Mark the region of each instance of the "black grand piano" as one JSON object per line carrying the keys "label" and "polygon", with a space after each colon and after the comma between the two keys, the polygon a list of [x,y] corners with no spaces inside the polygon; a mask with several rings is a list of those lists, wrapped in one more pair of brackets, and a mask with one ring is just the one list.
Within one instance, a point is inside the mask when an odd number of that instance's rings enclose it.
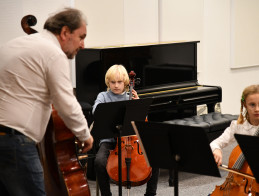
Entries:
{"label": "black grand piano", "polygon": [[123,64],[129,73],[132,69],[136,74],[136,78],[140,78],[140,84],[135,86],[135,88],[140,98],[152,97],[155,99],[149,109],[148,118],[151,121],[167,121],[173,119],[177,119],[196,115],[198,105],[206,104],[208,108],[208,112],[213,112],[216,103],[221,102],[222,96],[222,92],[221,87],[205,85],[199,84],[197,80],[197,45],[200,41],[193,41],[189,42],[183,42],[163,43],[140,45],[129,45],[113,47],[85,48],[77,53],[76,60],[76,95],[79,102],[83,104],[93,105],[98,93],[106,90],[105,82],[104,80],[107,69],[114,64]]}

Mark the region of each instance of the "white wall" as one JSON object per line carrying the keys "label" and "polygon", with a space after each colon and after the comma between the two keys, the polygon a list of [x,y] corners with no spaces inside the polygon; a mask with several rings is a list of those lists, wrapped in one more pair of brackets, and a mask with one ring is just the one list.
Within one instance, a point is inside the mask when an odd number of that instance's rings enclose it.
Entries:
{"label": "white wall", "polygon": [[107,1],[103,0],[75,0],[75,7],[83,11],[86,15],[88,20],[87,35],[85,43],[87,47],[93,46],[118,45],[124,42],[124,34],[123,1],[119,0],[111,0]]}
{"label": "white wall", "polygon": [[156,42],[158,41],[158,0],[108,0],[75,0],[75,7],[80,9],[87,15],[88,21],[88,32],[86,42],[86,47],[101,46],[117,45],[128,44],[134,44]]}
{"label": "white wall", "polygon": [[37,18],[37,22],[36,27],[31,27],[38,31],[42,30],[43,24],[50,14],[66,6],[73,6],[73,0],[46,0],[42,1],[38,0],[0,0],[0,21],[1,29],[0,44],[2,44],[9,40],[18,36],[25,35],[22,29],[21,24],[21,20],[24,16],[29,14],[33,15]]}
{"label": "white wall", "polygon": [[[23,16],[27,14],[33,14],[38,18],[38,23],[35,29],[40,30],[49,13],[51,13],[65,6],[74,6],[82,10],[86,15],[88,19],[88,33],[86,41],[86,47],[128,44],[155,42],[160,41],[199,40],[198,51],[198,79],[200,84],[217,85],[222,87],[223,95],[223,100],[221,104],[222,113],[227,113],[238,114],[240,109],[240,98],[242,90],[248,85],[258,83],[259,66],[238,68],[231,68],[231,40],[233,39],[231,29],[233,22],[231,15],[231,9],[233,12],[233,3],[237,0],[134,0],[55,0],[47,0],[43,1],[37,0],[1,0],[0,5],[0,23],[1,27],[0,45],[12,38],[24,34],[20,26],[20,21]],[[245,36],[242,41],[246,40]]]}
{"label": "white wall", "polygon": [[[223,91],[223,100],[221,105],[224,113],[229,113],[238,114],[240,110],[240,102],[241,94],[244,88],[249,85],[259,83],[259,67],[255,67],[237,68],[238,69],[231,68],[230,62],[231,58],[230,50],[231,36],[231,0],[204,0],[204,23],[203,30],[204,28],[203,39],[204,40],[203,47],[203,65],[202,74],[204,78],[201,83],[206,83],[221,86]],[[247,37],[243,37],[244,41]]]}
{"label": "white wall", "polygon": [[[44,23],[49,16],[51,14],[65,7],[74,7],[74,0],[43,0],[45,1],[37,0],[0,0],[0,22],[1,28],[0,45],[16,37],[25,35],[26,34],[23,30],[21,26],[21,20],[24,16],[29,15],[34,15],[37,19],[37,25],[30,27],[38,31],[42,31]],[[71,68],[71,76],[74,87],[75,81],[75,71],[74,60],[71,60],[70,64]]]}
{"label": "white wall", "polygon": [[245,0],[247,1],[239,0],[231,0],[231,54],[231,67],[237,67],[252,66],[259,65],[259,57],[258,53],[259,49],[259,22],[258,24],[259,18],[259,14],[258,10],[259,6],[259,0]]}
{"label": "white wall", "polygon": [[[201,41],[198,45],[198,57],[197,61],[198,65],[198,72],[199,74],[203,67],[202,55],[203,53],[203,20],[204,0],[194,0],[196,1],[188,0],[163,0],[159,2],[159,40],[162,41]],[[201,78],[202,76],[200,73],[197,77]]]}

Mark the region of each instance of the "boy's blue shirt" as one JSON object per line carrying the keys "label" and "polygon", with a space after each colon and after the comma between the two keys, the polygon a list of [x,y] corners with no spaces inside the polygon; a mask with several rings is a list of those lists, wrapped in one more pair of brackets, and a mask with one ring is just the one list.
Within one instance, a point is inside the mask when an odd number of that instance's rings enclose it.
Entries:
{"label": "boy's blue shirt", "polygon": [[[97,97],[93,106],[92,114],[93,113],[94,115],[94,112],[98,104],[103,103],[113,102],[129,100],[129,95],[128,93],[124,91],[124,93],[120,94],[115,94],[110,90],[108,91],[104,91],[99,93]],[[100,145],[103,142],[115,142],[117,141],[113,138],[109,138],[107,139],[103,139],[100,141]]]}

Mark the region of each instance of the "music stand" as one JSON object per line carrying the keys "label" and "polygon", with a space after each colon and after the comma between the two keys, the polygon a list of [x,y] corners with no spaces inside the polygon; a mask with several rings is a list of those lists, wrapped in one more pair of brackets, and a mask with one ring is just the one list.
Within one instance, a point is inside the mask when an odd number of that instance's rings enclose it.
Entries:
{"label": "music stand", "polygon": [[178,170],[182,171],[199,174],[213,176],[217,177],[221,177],[217,166],[212,153],[207,136],[205,132],[202,127],[196,127],[181,125],[170,124],[154,122],[143,122],[137,121],[132,123],[134,130],[138,136],[142,150],[147,157],[147,161],[152,167],[156,168],[173,169],[174,171],[174,195],[178,196]]}
{"label": "music stand", "polygon": [[258,184],[259,180],[259,167],[258,169],[259,161],[259,156],[258,158],[259,150],[259,137],[257,136],[244,135],[238,134],[234,134],[234,136],[236,139],[243,153],[245,158],[248,163],[253,174]]}
{"label": "music stand", "polygon": [[148,112],[148,109],[153,100],[152,98],[141,99],[124,101],[114,102],[102,103],[98,104],[93,117],[94,121],[93,128],[91,132],[92,135],[97,141],[101,139],[111,138],[118,137],[118,165],[119,183],[118,181],[119,189],[119,195],[122,196],[122,186],[121,163],[121,136],[133,135],[135,134],[130,123],[133,120],[145,120],[146,116]]}

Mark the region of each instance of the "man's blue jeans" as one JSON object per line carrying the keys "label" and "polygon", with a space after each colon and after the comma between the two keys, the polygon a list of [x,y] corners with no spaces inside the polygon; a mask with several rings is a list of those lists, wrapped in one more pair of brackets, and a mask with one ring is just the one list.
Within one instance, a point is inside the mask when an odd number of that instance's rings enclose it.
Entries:
{"label": "man's blue jeans", "polygon": [[42,166],[39,157],[35,142],[29,138],[23,135],[18,135],[9,133],[11,134],[0,135],[0,195],[4,195],[6,196],[10,195],[15,196],[45,196],[44,176]]}

